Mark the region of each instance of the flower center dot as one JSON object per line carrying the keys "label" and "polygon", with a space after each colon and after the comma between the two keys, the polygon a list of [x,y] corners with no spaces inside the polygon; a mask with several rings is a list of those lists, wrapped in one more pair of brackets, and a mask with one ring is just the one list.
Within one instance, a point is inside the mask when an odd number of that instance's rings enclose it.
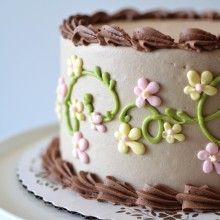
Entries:
{"label": "flower center dot", "polygon": [[168,129],[167,132],[168,135],[173,135],[174,133],[172,129]]}
{"label": "flower center dot", "polygon": [[74,140],[73,146],[76,150],[78,147],[78,143],[75,141]]}
{"label": "flower center dot", "polygon": [[216,162],[217,160],[217,156],[215,155],[210,155],[209,157],[211,161],[212,162]]}
{"label": "flower center dot", "polygon": [[203,91],[204,87],[202,84],[196,84],[195,87],[196,91],[200,93]]}
{"label": "flower center dot", "polygon": [[75,107],[73,107],[72,110],[73,112],[77,112],[77,108]]}
{"label": "flower center dot", "polygon": [[130,139],[126,136],[123,136],[122,139],[123,142],[125,142],[129,140]]}
{"label": "flower center dot", "polygon": [[145,99],[149,97],[150,95],[146,90],[142,92],[143,99],[144,97]]}

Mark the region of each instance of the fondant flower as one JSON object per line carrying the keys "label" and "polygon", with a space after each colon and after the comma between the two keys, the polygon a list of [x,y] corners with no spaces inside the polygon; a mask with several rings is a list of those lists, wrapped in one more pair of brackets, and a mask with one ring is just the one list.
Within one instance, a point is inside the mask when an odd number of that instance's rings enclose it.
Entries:
{"label": "fondant flower", "polygon": [[73,153],[74,157],[78,159],[82,162],[84,163],[88,163],[89,161],[89,157],[88,155],[85,151],[87,150],[89,146],[89,142],[84,138],[82,133],[80,132],[75,132],[73,136],[72,143],[73,141],[74,150],[73,148]]}
{"label": "fondant flower", "polygon": [[161,98],[155,95],[156,94],[159,92],[160,87],[158,83],[156,82],[148,82],[148,80],[144,78],[140,78],[137,83],[137,85],[134,89],[134,92],[136,96],[137,94],[136,103],[137,107],[141,108],[142,107],[148,102],[150,105],[155,106],[160,106],[161,102]]}
{"label": "fondant flower", "polygon": [[218,146],[214,143],[208,143],[205,148],[205,150],[203,150],[199,151],[197,155],[198,159],[202,160],[203,162],[203,172],[205,173],[209,173],[213,171],[215,167],[216,174],[220,174],[220,151]]}
{"label": "fondant flower", "polygon": [[186,86],[184,89],[184,93],[190,96],[192,100],[197,100],[199,99],[202,92],[203,92],[208,95],[211,96],[215,95],[217,93],[217,89],[209,84],[210,84],[213,78],[213,76],[211,72],[207,71],[202,72],[201,76],[200,77],[199,73],[193,70],[192,70],[187,73],[187,75],[188,81],[190,85]]}
{"label": "fondant flower", "polygon": [[83,112],[84,108],[84,107],[83,103],[78,101],[77,99],[72,99],[72,102],[70,106],[70,110],[72,117],[76,117],[79,121],[81,121],[85,120],[85,116]]}
{"label": "fondant flower", "polygon": [[56,92],[57,94],[57,100],[62,103],[64,100],[67,93],[67,86],[64,78],[62,77],[61,76],[58,80],[58,84]]}
{"label": "fondant flower", "polygon": [[67,60],[67,74],[70,76],[74,75],[76,76],[80,76],[82,74],[83,66],[83,61],[80,57],[73,55],[74,56],[70,56]]}
{"label": "fondant flower", "polygon": [[128,153],[130,147],[134,153],[139,155],[144,154],[145,150],[145,148],[143,144],[138,142],[137,141],[141,138],[142,134],[140,129],[138,128],[131,128],[129,124],[125,123],[122,123],[119,127],[119,131],[116,131],[114,135],[115,135],[115,138],[119,141],[118,144],[118,149],[120,153]]}
{"label": "fondant flower", "polygon": [[91,128],[94,130],[101,132],[106,132],[107,128],[106,127],[103,123],[103,118],[101,114],[102,113],[94,112],[91,115]]}
{"label": "fondant flower", "polygon": [[57,98],[55,107],[55,111],[57,115],[58,119],[61,119],[62,113],[62,105],[66,96],[67,92],[67,86],[65,81],[63,77],[60,77],[58,80],[58,84],[56,92],[57,94]]}
{"label": "fondant flower", "polygon": [[170,123],[166,122],[164,124],[164,130],[162,134],[162,137],[166,139],[167,142],[171,144],[175,142],[175,140],[179,140],[177,141],[181,142],[185,140],[185,136],[179,132],[183,131],[182,130],[182,129],[181,125],[177,124],[175,124],[172,126],[171,127]]}

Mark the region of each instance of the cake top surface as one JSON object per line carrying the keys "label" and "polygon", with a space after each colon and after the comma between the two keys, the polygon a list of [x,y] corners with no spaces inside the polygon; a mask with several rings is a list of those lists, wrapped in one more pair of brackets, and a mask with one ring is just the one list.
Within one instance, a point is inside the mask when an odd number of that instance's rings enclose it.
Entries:
{"label": "cake top surface", "polygon": [[138,50],[148,52],[156,49],[169,48],[175,48],[199,51],[203,50],[208,51],[214,50],[220,48],[220,12],[209,11],[198,14],[198,13],[191,11],[181,11],[169,12],[164,10],[141,13],[132,9],[125,9],[111,15],[101,11],[90,15],[84,15],[78,14],[65,19],[60,27],[61,32],[64,38],[71,40],[76,45],[86,45],[96,43],[103,45],[123,46],[132,47]]}

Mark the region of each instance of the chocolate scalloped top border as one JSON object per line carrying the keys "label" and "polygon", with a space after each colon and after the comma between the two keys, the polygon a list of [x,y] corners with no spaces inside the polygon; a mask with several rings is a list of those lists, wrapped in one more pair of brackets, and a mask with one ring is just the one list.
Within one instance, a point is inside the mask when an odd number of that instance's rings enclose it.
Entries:
{"label": "chocolate scalloped top border", "polygon": [[[141,19],[192,19],[220,20],[220,12],[209,11],[199,14],[193,11],[177,11],[173,12],[162,10],[153,11],[142,13],[132,9],[125,9],[113,14],[108,14],[102,11],[97,12],[91,15],[86,15],[78,14],[65,19],[60,27],[61,32],[63,37],[72,41],[76,46],[81,45],[87,45],[95,43],[102,45],[110,45],[117,46],[132,47],[138,50],[148,52],[156,49],[169,48],[176,48],[189,50],[193,50],[198,52],[203,51],[211,51],[216,49],[220,49],[220,37],[200,29],[192,28],[187,29],[180,33],[179,41],[177,42],[171,37],[149,27],[141,27],[136,29],[131,36],[121,28],[113,24],[108,24],[109,22],[121,20],[131,21]],[[104,24],[99,28],[95,28],[93,24]]]}

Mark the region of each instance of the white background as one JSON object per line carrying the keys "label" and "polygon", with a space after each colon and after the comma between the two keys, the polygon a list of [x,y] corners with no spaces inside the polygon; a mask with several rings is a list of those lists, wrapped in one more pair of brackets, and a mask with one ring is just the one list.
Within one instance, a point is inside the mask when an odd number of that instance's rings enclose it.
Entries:
{"label": "white background", "polygon": [[93,12],[99,9],[104,9],[108,11],[113,11],[123,7],[134,7],[141,10],[160,8],[174,9],[179,8],[192,8],[200,11],[208,9],[220,10],[220,0],[168,0],[164,1],[150,0],[135,0],[131,1],[127,0],[120,1],[120,0],[105,1],[97,0],[58,0],[0,0],[0,139],[16,132],[56,120],[54,112],[54,106],[56,83],[59,72],[59,36],[58,27],[62,20],[64,18],[71,14],[80,12],[85,13]]}

